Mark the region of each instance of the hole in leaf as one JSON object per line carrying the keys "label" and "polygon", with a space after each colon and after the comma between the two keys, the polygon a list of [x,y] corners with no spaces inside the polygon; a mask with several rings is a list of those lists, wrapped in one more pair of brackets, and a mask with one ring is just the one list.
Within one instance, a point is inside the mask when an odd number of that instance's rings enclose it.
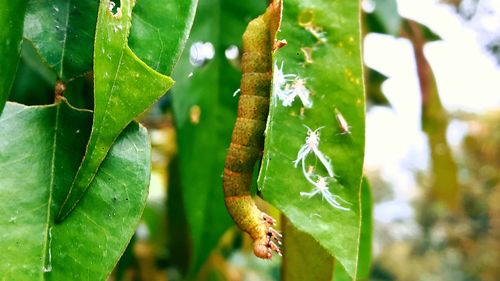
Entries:
{"label": "hole in leaf", "polygon": [[119,17],[121,14],[121,0],[113,0],[115,1],[110,1],[109,6],[109,11],[114,15],[112,16]]}

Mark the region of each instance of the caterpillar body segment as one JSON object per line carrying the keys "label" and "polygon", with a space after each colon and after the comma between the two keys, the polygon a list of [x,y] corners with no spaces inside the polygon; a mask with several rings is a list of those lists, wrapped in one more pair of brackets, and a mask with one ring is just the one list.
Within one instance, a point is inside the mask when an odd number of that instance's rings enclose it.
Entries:
{"label": "caterpillar body segment", "polygon": [[231,216],[240,229],[248,233],[254,241],[254,254],[258,257],[265,259],[272,259],[273,251],[281,255],[280,249],[275,243],[281,244],[280,239],[281,235],[271,227],[276,221],[258,209],[250,193],[250,188],[252,181],[252,175],[255,163],[261,159],[264,142],[264,133],[269,109],[272,72],[272,55],[275,50],[283,45],[274,39],[281,20],[282,2],[278,0],[271,3],[264,14],[251,21],[243,35],[242,75],[240,87],[241,91],[238,107],[238,113],[226,159],[223,177],[223,186],[226,206]]}

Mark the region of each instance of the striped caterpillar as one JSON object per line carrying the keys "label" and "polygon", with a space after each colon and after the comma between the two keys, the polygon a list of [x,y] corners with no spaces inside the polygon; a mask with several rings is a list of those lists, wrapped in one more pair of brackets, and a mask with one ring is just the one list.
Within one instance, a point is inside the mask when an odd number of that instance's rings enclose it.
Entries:
{"label": "striped caterpillar", "polygon": [[264,140],[264,132],[269,109],[272,72],[272,53],[285,44],[276,40],[275,36],[280,24],[282,7],[281,0],[274,0],[269,6],[264,14],[251,21],[243,35],[242,76],[240,86],[241,93],[238,106],[238,113],[226,159],[223,177],[223,186],[226,206],[231,216],[240,229],[248,233],[253,239],[253,251],[256,256],[265,259],[271,259],[273,250],[281,256],[280,250],[274,241],[280,243],[279,239],[281,235],[271,227],[276,222],[273,218],[258,209],[250,194],[250,188],[252,181],[252,175],[255,164],[262,156]]}

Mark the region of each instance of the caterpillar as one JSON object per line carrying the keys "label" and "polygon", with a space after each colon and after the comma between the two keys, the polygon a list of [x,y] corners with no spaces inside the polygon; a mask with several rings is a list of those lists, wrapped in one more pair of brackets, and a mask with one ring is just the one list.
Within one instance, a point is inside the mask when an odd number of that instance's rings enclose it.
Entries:
{"label": "caterpillar", "polygon": [[280,240],[281,235],[271,227],[276,223],[274,219],[258,209],[250,194],[250,188],[252,181],[252,175],[255,164],[262,156],[264,141],[264,133],[269,110],[272,73],[272,54],[286,43],[275,39],[281,20],[282,4],[281,0],[274,0],[268,7],[264,14],[251,21],[248,25],[243,35],[242,74],[240,85],[241,92],[238,104],[238,112],[232,135],[231,141],[226,158],[223,176],[223,185],[225,204],[229,213],[239,228],[250,235],[253,240],[253,251],[256,256],[265,259],[272,259],[273,251],[281,255],[280,249],[275,242],[281,244]]}

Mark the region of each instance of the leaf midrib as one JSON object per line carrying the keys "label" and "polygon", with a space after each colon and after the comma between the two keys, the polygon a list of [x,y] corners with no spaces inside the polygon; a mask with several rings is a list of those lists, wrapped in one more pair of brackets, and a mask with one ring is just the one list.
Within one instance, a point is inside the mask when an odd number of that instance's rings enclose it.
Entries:
{"label": "leaf midrib", "polygon": [[[45,280],[44,276],[45,276],[44,268],[46,268],[47,262],[47,253],[51,250],[47,247],[50,243],[49,238],[51,211],[52,199],[53,193],[53,189],[55,178],[55,164],[57,141],[57,134],[59,127],[59,121],[60,105],[56,105],[56,110],[55,117],[54,134],[52,148],[51,167],[49,187],[48,193],[47,208],[47,216],[45,226],[44,237],[42,251],[42,256],[41,263],[42,261],[41,270],[41,280]],[[51,262],[49,258],[48,263],[50,266]]]}
{"label": "leaf midrib", "polygon": [[59,78],[62,78],[63,74],[64,62],[64,58],[66,46],[68,30],[69,18],[71,2],[71,0],[68,0],[67,3],[66,19],[65,24],[65,28],[64,37],[62,43],[62,48],[61,52],[60,65]]}
{"label": "leaf midrib", "polygon": [[160,72],[161,59],[163,55],[165,48],[163,40],[161,34],[160,29],[156,26],[142,18],[141,16],[137,14],[133,14],[133,18],[134,17],[140,21],[154,29],[158,36],[159,41],[161,46],[160,53],[159,53],[156,66],[153,68],[157,71]]}
{"label": "leaf midrib", "polygon": [[[94,110],[94,118],[93,122],[91,135],[88,143],[93,143],[94,139],[96,143],[101,136],[101,131],[104,124],[104,120],[108,114],[107,114],[109,105],[111,101],[115,96],[114,91],[116,84],[117,79],[121,68],[124,55],[128,48],[127,39],[125,39],[120,49],[120,56],[115,74],[113,78],[112,84],[107,96],[106,104],[102,113],[99,117],[99,127],[95,127],[97,115]],[[86,151],[82,164],[79,167],[75,176],[60,210],[59,211],[61,215],[62,206],[64,207],[74,190],[74,187],[82,170],[83,164],[88,156]],[[99,168],[96,168],[92,173],[91,178],[85,189],[86,190],[96,175]],[[80,198],[74,202],[70,209],[73,210],[78,204],[82,198]],[[125,31],[125,35],[128,39],[129,34]],[[96,90],[94,84],[94,93]],[[96,79],[94,79],[94,83],[96,83]],[[70,211],[65,216],[69,215]],[[94,58],[95,60],[95,53]],[[97,29],[96,32],[97,35]]]}

